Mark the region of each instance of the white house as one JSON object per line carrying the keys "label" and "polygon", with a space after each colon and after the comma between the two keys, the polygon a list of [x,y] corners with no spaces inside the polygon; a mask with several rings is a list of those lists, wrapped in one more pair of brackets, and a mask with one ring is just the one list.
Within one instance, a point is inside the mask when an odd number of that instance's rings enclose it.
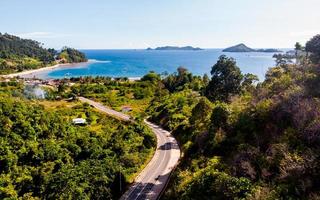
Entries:
{"label": "white house", "polygon": [[86,124],[86,119],[80,118],[76,118],[71,121],[76,125],[82,125]]}

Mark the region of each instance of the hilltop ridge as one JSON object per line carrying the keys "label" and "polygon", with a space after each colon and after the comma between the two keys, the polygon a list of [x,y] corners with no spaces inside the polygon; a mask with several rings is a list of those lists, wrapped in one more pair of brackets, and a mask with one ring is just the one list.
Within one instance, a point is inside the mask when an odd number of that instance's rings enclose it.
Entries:
{"label": "hilltop ridge", "polygon": [[61,63],[65,63],[86,62],[87,60],[86,56],[81,52],[75,49],[67,47],[63,47],[60,52],[52,48],[45,48],[42,46],[43,44],[37,41],[29,39],[25,39],[12,35],[6,33],[2,35],[0,32],[0,74],[6,74],[24,71],[37,69]]}

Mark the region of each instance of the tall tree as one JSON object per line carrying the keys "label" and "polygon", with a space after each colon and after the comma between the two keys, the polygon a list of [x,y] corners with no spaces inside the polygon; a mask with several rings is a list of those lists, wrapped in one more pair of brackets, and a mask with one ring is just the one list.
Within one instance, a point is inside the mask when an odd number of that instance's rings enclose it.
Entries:
{"label": "tall tree", "polygon": [[276,66],[285,66],[293,62],[292,61],[291,59],[293,58],[292,56],[288,56],[284,54],[278,53],[280,54],[275,54],[274,53],[273,58],[275,58]]}
{"label": "tall tree", "polygon": [[206,72],[203,76],[203,79],[202,77],[204,85],[207,86],[209,84],[209,80],[210,81],[208,76]]}
{"label": "tall tree", "polygon": [[299,54],[299,51],[302,51],[303,50],[303,46],[298,42],[296,42],[295,47],[295,52],[296,64],[298,64],[300,59],[299,56],[300,58]]}
{"label": "tall tree", "polygon": [[177,70],[177,73],[169,75],[164,80],[163,78],[163,83],[167,89],[171,92],[182,90],[183,90],[186,85],[186,84],[191,83],[194,77],[193,76],[187,69],[183,67],[179,67]]}
{"label": "tall tree", "polygon": [[295,46],[295,50],[298,51],[303,49],[302,45],[298,42],[296,42]]}
{"label": "tall tree", "polygon": [[236,64],[236,61],[232,58],[228,58],[227,56],[223,55],[222,54],[217,62],[212,68],[211,73],[212,77],[206,89],[205,93],[208,98],[212,101],[218,101],[216,100],[227,102],[229,99],[231,95],[239,94],[241,90],[241,84],[243,77],[239,68]]}
{"label": "tall tree", "polygon": [[306,44],[306,51],[311,53],[310,58],[312,62],[316,64],[320,64],[320,34],[319,34],[315,36],[309,40]]}
{"label": "tall tree", "polygon": [[204,131],[202,130],[208,127],[206,126],[209,122],[210,116],[212,109],[210,102],[210,101],[206,100],[208,99],[204,97],[200,99],[198,104],[192,109],[192,115],[190,118],[190,123],[193,127],[194,130],[198,132],[200,131]]}

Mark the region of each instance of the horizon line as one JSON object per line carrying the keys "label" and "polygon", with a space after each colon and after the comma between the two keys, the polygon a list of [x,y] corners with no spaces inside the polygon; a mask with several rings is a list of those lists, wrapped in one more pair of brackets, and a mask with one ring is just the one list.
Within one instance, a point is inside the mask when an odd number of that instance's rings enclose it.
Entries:
{"label": "horizon line", "polygon": [[[76,48],[74,49],[83,50],[147,50],[148,46],[147,48]],[[254,49],[280,49],[278,50],[285,49],[295,49],[292,47],[278,47],[280,48],[272,47],[259,47],[257,48],[251,48]],[[227,47],[214,47],[206,48],[198,47],[201,48],[203,50],[214,50],[224,49]],[[200,50],[155,50],[153,47],[153,50],[157,51],[202,51]],[[152,51],[152,50],[148,50],[150,51]],[[183,47],[182,45],[181,47]],[[72,46],[71,48],[73,48]]]}

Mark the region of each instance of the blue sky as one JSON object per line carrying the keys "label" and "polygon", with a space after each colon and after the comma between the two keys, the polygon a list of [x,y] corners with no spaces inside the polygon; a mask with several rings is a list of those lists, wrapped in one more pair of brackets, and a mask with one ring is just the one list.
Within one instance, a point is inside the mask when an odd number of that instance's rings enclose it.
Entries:
{"label": "blue sky", "polygon": [[163,0],[159,1],[145,0],[27,0],[1,0],[0,7],[0,32],[5,32],[40,41],[44,43],[46,47],[53,47],[58,49],[65,45],[82,49],[104,49],[143,48],[170,45],[176,45],[180,46],[187,45],[197,46],[205,48],[221,48],[243,42],[252,47],[270,47],[281,48],[292,47],[296,41],[304,43],[312,36],[320,32],[320,0]]}

